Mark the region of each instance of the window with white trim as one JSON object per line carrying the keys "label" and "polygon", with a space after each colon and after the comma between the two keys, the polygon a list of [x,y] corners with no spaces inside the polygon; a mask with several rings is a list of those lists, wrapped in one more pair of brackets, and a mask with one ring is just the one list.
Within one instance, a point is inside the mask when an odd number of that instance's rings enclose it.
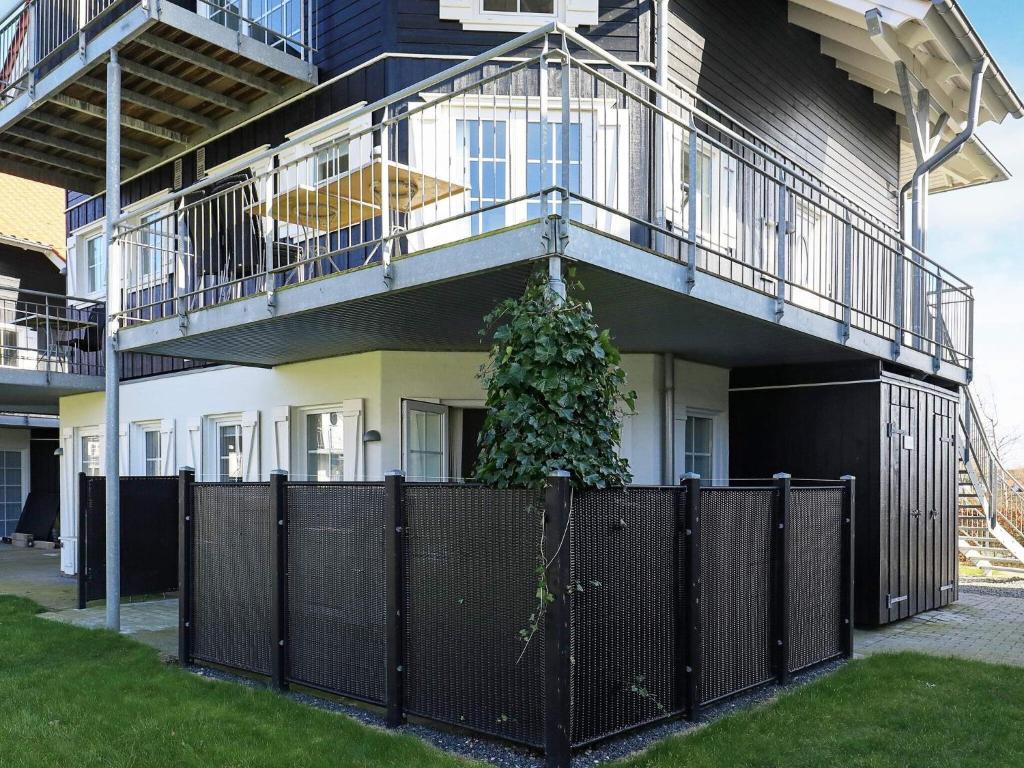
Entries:
{"label": "window with white trim", "polygon": [[219,416],[207,417],[205,430],[203,458],[205,479],[217,482],[239,482],[244,479],[245,467],[245,459],[243,443],[243,422],[241,414],[228,414]]}
{"label": "window with white trim", "polygon": [[299,465],[297,475],[311,481],[341,481],[345,479],[344,414],[340,404],[300,410],[296,422],[296,441],[299,447]]}
{"label": "window with white trim", "polygon": [[713,478],[714,434],[714,419],[710,416],[688,414],[686,419],[684,457],[685,473],[695,473],[706,479]]}
{"label": "window with white trim", "polygon": [[152,477],[161,475],[162,461],[162,454],[161,435],[159,427],[150,427],[142,430],[143,444],[144,475]]}
{"label": "window with white trim", "polygon": [[104,292],[106,288],[106,245],[103,233],[85,238],[85,281],[87,293],[91,295]]}
{"label": "window with white trim", "polygon": [[80,471],[89,476],[100,476],[102,473],[102,448],[100,436],[95,434],[80,436]]}
{"label": "window with white trim", "polygon": [[459,21],[464,29],[515,32],[528,32],[557,19],[569,27],[596,25],[599,20],[599,0],[439,0],[440,19]]}
{"label": "window with white trim", "polygon": [[[542,190],[565,186],[573,196],[569,216],[575,221],[619,237],[629,236],[629,220],[613,211],[629,212],[628,114],[610,101],[588,99],[575,101],[569,119],[568,174],[562,179],[563,131],[561,108],[549,108],[546,142],[537,100],[514,96],[497,97],[468,94],[451,103],[435,95],[424,95],[426,99],[440,98],[436,106],[413,115],[410,127],[410,165],[420,172],[465,187],[466,191],[410,213],[410,229],[426,226],[410,238],[410,250],[437,245],[513,225],[557,211],[562,199],[558,191],[550,191],[548,210],[543,210],[539,194]],[[433,227],[428,226],[437,219],[447,222]],[[449,146],[449,154],[438,149]]]}
{"label": "window with white trim", "polygon": [[448,476],[448,407],[442,404],[403,399],[403,454],[406,477],[409,481],[433,482],[446,480]]}

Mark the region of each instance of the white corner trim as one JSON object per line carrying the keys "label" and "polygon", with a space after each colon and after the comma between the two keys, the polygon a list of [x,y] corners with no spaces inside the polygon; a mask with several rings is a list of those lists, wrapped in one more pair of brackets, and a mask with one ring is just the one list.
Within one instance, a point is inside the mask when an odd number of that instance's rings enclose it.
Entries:
{"label": "white corner trim", "polygon": [[521,33],[530,32],[554,20],[558,20],[569,27],[597,25],[599,18],[598,0],[555,0],[555,14],[510,13],[487,11],[483,10],[483,0],[439,0],[440,19],[458,21],[465,30],[512,32]]}

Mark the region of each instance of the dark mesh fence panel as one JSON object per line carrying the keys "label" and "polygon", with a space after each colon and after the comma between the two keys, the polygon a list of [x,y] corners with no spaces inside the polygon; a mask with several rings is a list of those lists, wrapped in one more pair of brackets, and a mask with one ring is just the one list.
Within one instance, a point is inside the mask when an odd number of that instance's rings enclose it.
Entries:
{"label": "dark mesh fence panel", "polygon": [[770,489],[707,488],[702,491],[701,616],[703,627],[703,672],[699,685],[699,701],[707,703],[773,679],[771,614],[772,594],[771,526],[775,491]]}
{"label": "dark mesh fence panel", "polygon": [[790,671],[796,671],[843,654],[840,602],[842,587],[843,488],[839,487],[792,488],[789,522],[789,647]]}
{"label": "dark mesh fence panel", "polygon": [[296,682],[382,704],[385,693],[385,621],[384,484],[310,484],[287,485],[288,527],[288,588],[289,678]]}
{"label": "dark mesh fence panel", "polygon": [[199,660],[269,675],[271,664],[271,603],[273,551],[269,483],[228,483],[224,484],[198,484],[194,486],[194,589],[193,624],[194,657]]}
{"label": "dark mesh fence panel", "polygon": [[405,541],[405,678],[406,710],[413,714],[540,747],[543,741],[543,632],[537,632],[519,663],[523,645],[520,636],[536,606],[544,495],[538,492],[492,490],[468,486],[409,485],[405,487],[404,497],[407,525]]}
{"label": "dark mesh fence panel", "polygon": [[572,512],[572,548],[573,620],[572,743],[581,744],[654,720],[677,709],[676,670],[676,590],[681,570],[681,547],[677,547],[676,516],[684,510],[685,488],[633,488],[622,490],[575,493]]}
{"label": "dark mesh fence panel", "polygon": [[[125,597],[175,591],[178,585],[178,477],[125,476],[120,479],[121,511],[121,595]],[[104,599],[106,592],[105,574],[106,540],[105,476],[85,477],[83,488],[81,530],[79,535],[84,537],[85,564],[79,578],[85,578],[85,599],[90,600]]]}

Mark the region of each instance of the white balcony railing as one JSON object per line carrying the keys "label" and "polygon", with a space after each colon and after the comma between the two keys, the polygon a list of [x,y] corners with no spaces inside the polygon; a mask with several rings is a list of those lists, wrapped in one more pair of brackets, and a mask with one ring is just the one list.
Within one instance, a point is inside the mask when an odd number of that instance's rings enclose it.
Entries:
{"label": "white balcony railing", "polygon": [[14,288],[0,288],[0,369],[8,369],[101,376],[103,372],[104,304],[53,294]]}
{"label": "white balcony railing", "polygon": [[[90,37],[136,7],[146,7],[157,0],[26,0],[17,3],[0,24],[0,107],[29,89],[32,78],[73,54]],[[307,61],[311,61],[315,48],[315,17],[311,0],[268,0],[264,2],[249,0],[177,0],[175,4],[190,9],[200,16]]]}
{"label": "white balcony railing", "polygon": [[554,215],[686,264],[692,280],[707,272],[774,298],[779,312],[796,305],[893,342],[931,354],[935,360],[970,368],[973,300],[970,287],[903,241],[899,234],[838,194],[781,151],[705,109],[697,98],[676,88],[664,89],[582,38],[553,24],[376,103],[339,115],[316,129],[335,131],[329,141],[303,135],[122,218],[120,229],[124,275],[121,320],[133,324],[190,312],[260,292],[270,294],[283,287]]}

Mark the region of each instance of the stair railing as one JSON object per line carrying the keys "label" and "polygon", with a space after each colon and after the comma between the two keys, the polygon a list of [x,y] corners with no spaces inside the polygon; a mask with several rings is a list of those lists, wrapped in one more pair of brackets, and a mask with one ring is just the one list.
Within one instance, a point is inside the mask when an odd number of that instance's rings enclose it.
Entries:
{"label": "stair railing", "polygon": [[1021,489],[1021,484],[1001,462],[986,433],[979,408],[968,387],[964,387],[962,415],[959,421],[961,460],[966,469],[991,526],[1001,525],[1010,531],[1019,541],[1024,542],[1024,493]]}

